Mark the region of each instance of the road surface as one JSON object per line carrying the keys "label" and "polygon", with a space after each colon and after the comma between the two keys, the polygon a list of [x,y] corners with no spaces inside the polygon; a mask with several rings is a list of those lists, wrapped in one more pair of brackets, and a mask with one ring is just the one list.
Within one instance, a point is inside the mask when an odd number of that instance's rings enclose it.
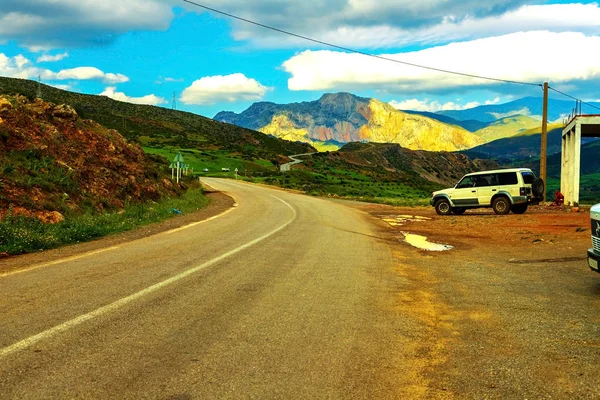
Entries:
{"label": "road surface", "polygon": [[403,341],[397,339],[411,334],[395,312],[395,296],[404,278],[395,274],[393,257],[388,245],[375,235],[367,214],[334,202],[238,182],[206,178],[207,183],[234,196],[238,206],[208,221],[53,263],[28,265],[0,277],[0,398],[133,398],[206,399],[247,398],[394,398],[411,393],[410,371],[402,366]]}
{"label": "road surface", "polygon": [[292,162],[286,163],[281,165],[280,168],[280,172],[289,172],[292,166],[303,162],[305,160],[298,159],[297,157],[307,156],[315,153],[303,153],[305,154],[301,154],[289,156],[289,158],[293,160]]}

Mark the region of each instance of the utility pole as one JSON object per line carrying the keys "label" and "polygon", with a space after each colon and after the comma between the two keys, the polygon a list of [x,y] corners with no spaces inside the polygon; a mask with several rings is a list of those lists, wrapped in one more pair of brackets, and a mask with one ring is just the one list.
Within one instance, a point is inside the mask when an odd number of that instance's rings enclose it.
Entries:
{"label": "utility pole", "polygon": [[[541,141],[540,162],[540,177],[544,182],[547,186],[547,130],[548,108],[548,82],[544,82],[543,89],[543,100],[542,123]],[[543,201],[546,202],[546,193],[544,190],[543,197]]]}

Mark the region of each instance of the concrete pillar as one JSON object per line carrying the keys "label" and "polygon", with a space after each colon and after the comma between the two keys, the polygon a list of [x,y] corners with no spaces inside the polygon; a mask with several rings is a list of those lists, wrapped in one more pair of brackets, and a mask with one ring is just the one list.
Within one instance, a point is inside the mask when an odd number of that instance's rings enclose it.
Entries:
{"label": "concrete pillar", "polygon": [[573,169],[572,179],[573,191],[573,203],[575,202],[579,203],[580,179],[581,155],[581,123],[577,122],[575,127],[573,148],[574,158],[572,163]]}
{"label": "concrete pillar", "polygon": [[[564,195],[566,195],[567,187],[566,180],[567,182],[567,170],[568,166],[567,159],[567,141],[568,133],[563,133],[562,137],[561,158],[561,167],[560,188],[560,192]],[[546,184],[547,186],[547,181]]]}

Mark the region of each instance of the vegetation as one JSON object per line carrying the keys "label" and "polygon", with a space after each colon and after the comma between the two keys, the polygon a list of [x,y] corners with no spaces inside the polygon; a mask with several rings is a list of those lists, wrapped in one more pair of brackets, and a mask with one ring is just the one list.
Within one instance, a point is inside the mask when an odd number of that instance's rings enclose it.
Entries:
{"label": "vegetation", "polygon": [[[237,152],[251,158],[273,158],[279,155],[291,155],[315,151],[309,144],[284,141],[255,131],[220,122],[191,113],[153,106],[132,104],[113,100],[107,97],[81,94],[62,90],[42,84],[42,97],[46,101],[58,104],[67,104],[75,109],[81,118],[93,120],[105,127],[116,130],[127,139],[147,147],[160,148],[166,146],[176,146],[212,150],[223,149]],[[36,98],[39,83],[28,80],[0,77],[0,94],[20,94],[32,100]]]}
{"label": "vegetation", "polygon": [[208,202],[201,189],[197,187],[188,191],[180,197],[165,198],[156,202],[126,205],[124,209],[118,212],[105,212],[101,213],[90,210],[84,213],[68,215],[64,221],[54,224],[45,224],[35,217],[16,215],[9,209],[8,215],[0,221],[0,254],[8,254],[13,255],[50,249],[64,245],[82,242],[134,229],[152,223],[161,221],[176,215],[176,210],[186,213],[193,212],[205,206]]}

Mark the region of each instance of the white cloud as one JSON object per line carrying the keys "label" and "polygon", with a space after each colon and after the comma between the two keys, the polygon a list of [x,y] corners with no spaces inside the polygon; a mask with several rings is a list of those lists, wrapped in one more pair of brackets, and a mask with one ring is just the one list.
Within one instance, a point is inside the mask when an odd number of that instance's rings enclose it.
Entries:
{"label": "white cloud", "polygon": [[[600,8],[597,3],[584,3],[530,5],[534,0],[489,0],[483,1],[467,0],[459,1],[437,0],[420,1],[408,0],[348,0],[307,2],[303,0],[287,0],[284,6],[278,6],[278,13],[264,12],[273,6],[273,0],[260,0],[244,3],[234,0],[222,0],[218,7],[239,15],[327,42],[351,48],[387,48],[410,45],[417,43],[426,44],[447,43],[452,41],[504,35],[515,32],[545,30],[556,32],[576,31],[588,34],[600,34]],[[308,42],[301,39],[272,32],[243,23],[235,23],[233,37],[237,40],[247,40],[259,47],[306,47]]]}
{"label": "white cloud", "polygon": [[244,74],[237,73],[225,76],[216,76],[204,77],[196,81],[189,87],[184,90],[181,96],[181,101],[186,104],[205,105],[211,105],[220,102],[228,102],[261,100],[269,89],[254,79],[246,77]]}
{"label": "white cloud", "polygon": [[[470,74],[536,83],[548,82],[561,83],[576,80],[600,80],[600,53],[589,49],[600,49],[600,37],[568,32],[562,33],[540,32],[521,32],[497,37],[457,43],[411,52],[381,56],[396,60]],[[481,87],[493,85],[490,81],[443,73],[378,59],[357,54],[323,50],[302,52],[283,63],[283,69],[291,74],[288,84],[290,90],[350,90],[360,88],[380,89],[399,93],[432,92],[450,89]],[[560,56],[563,49],[568,49],[569,54],[577,55],[576,59]]]}
{"label": "white cloud", "polygon": [[[441,103],[437,101],[422,100],[414,99],[409,99],[401,102],[395,101],[388,102],[395,108],[401,110],[409,110],[418,111],[435,112],[447,110],[463,110],[473,108],[482,105],[478,102],[469,102],[465,104],[460,104],[452,102]],[[485,104],[494,104],[500,99],[498,98],[493,101],[486,101]]]}
{"label": "white cloud", "polygon": [[48,62],[55,62],[60,61],[69,56],[68,55],[68,54],[69,53],[65,52],[61,54],[51,55],[45,54],[37,58],[37,63]]}
{"label": "white cloud", "polygon": [[121,83],[129,81],[128,77],[122,74],[106,73],[95,67],[79,67],[70,69],[66,69],[56,72],[46,69],[39,68],[24,56],[20,55],[11,58],[0,52],[0,75],[9,77],[25,79],[37,79],[39,75],[44,81],[61,80],[99,80],[105,83],[112,84]]}
{"label": "white cloud", "polygon": [[153,82],[156,84],[175,83],[185,82],[183,78],[164,77],[160,76]]}
{"label": "white cloud", "polygon": [[115,100],[137,104],[152,105],[156,105],[163,104],[167,103],[167,100],[161,97],[152,94],[141,97],[131,97],[122,92],[117,92],[116,87],[110,86],[112,87],[106,87],[104,91],[99,95],[106,96]]}
{"label": "white cloud", "polygon": [[166,30],[174,16],[172,6],[182,2],[157,0],[52,0],[1,0],[0,5],[0,41],[14,40],[21,45],[31,48],[45,49],[70,46],[102,45],[112,43],[120,34],[137,30]]}
{"label": "white cloud", "polygon": [[55,77],[55,73],[49,70],[39,68],[32,64],[28,59],[21,55],[18,55],[14,57],[9,57],[2,53],[0,53],[0,75],[10,77],[24,79],[37,79],[39,75],[44,79],[50,79]]}
{"label": "white cloud", "polygon": [[122,74],[118,73],[117,74],[111,73],[106,73],[103,79],[104,82],[110,84],[114,84],[128,82],[129,78],[126,76]]}
{"label": "white cloud", "polygon": [[72,90],[72,86],[68,84],[53,84],[51,83],[48,85],[59,89],[68,91]]}
{"label": "white cloud", "polygon": [[106,73],[95,67],[76,67],[78,68],[67,69],[59,71],[56,75],[56,80],[65,80],[69,79],[74,80],[101,80],[105,83],[111,84],[127,82],[129,78],[122,74]]}

